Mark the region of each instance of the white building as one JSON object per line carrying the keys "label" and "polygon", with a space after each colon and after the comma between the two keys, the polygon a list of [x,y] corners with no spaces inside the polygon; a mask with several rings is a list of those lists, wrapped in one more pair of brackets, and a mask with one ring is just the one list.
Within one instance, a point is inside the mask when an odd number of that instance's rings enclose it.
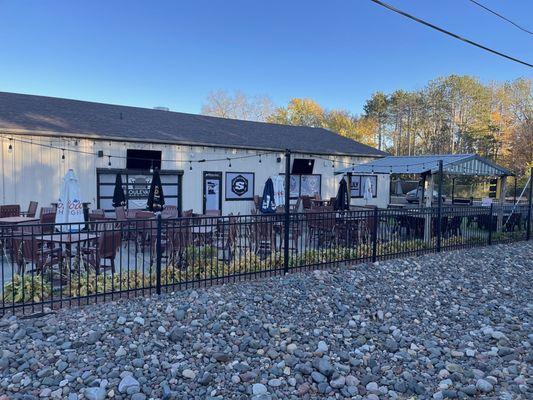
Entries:
{"label": "white building", "polygon": [[[47,97],[0,92],[1,182],[1,204],[21,204],[23,210],[32,199],[38,201],[41,207],[57,200],[61,180],[67,170],[73,168],[80,182],[82,200],[91,203],[90,207],[112,210],[111,200],[116,174],[121,172],[130,208],[144,208],[151,176],[150,167],[160,167],[166,204],[176,204],[181,210],[192,209],[199,214],[206,209],[220,209],[222,214],[235,213],[248,214],[253,206],[253,195],[261,196],[265,180],[285,172],[285,149],[291,150],[291,196],[319,194],[324,200],[335,196],[341,177],[333,175],[336,168],[359,164],[386,155],[380,151],[321,128],[299,127],[219,118],[160,110],[104,104]],[[374,175],[375,198],[367,203],[362,198],[362,188],[354,188],[352,204],[374,204],[385,208],[389,200],[389,175]]]}

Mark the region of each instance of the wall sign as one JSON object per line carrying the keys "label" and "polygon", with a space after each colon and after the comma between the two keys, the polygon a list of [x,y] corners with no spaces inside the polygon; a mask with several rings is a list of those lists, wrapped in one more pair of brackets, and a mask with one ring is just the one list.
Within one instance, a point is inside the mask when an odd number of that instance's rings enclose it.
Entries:
{"label": "wall sign", "polygon": [[252,172],[226,172],[225,179],[225,198],[227,201],[246,200],[253,200],[254,194],[255,178],[255,174]]}

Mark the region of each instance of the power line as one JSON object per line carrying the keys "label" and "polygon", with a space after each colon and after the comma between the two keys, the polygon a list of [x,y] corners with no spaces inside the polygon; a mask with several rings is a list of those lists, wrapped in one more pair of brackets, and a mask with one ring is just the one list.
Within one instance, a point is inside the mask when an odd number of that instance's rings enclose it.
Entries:
{"label": "power line", "polygon": [[435,25],[412,15],[398,9],[390,5],[379,0],[369,0],[375,3],[390,10],[406,17],[431,28],[462,41],[472,45],[499,56],[524,65],[533,68],[533,64],[529,63],[508,55],[492,49],[483,45],[470,40]]}
{"label": "power line", "polygon": [[474,0],[468,0],[470,1],[476,5],[495,15],[504,20],[510,23],[519,29],[523,31],[532,35],[533,35],[533,32],[532,32],[527,29],[522,27],[516,23],[502,15],[495,11]]}

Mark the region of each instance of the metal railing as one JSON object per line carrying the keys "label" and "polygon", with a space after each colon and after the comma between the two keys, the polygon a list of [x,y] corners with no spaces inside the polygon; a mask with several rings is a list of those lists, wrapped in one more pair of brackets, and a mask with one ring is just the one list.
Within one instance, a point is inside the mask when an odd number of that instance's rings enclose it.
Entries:
{"label": "metal railing", "polygon": [[532,208],[528,205],[515,206],[418,208],[406,209],[365,209],[354,211],[330,212],[311,210],[299,213],[281,214],[178,218],[166,219],[161,217],[120,221],[109,220],[93,221],[82,224],[33,224],[0,226],[0,312],[41,313],[50,309],[166,292],[290,272],[305,269],[375,261],[439,251],[530,239]]}

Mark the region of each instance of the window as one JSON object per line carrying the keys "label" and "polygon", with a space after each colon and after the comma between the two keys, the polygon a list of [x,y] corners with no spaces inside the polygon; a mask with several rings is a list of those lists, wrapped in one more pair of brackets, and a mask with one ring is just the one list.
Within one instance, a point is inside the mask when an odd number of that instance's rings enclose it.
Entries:
{"label": "window", "polygon": [[[114,210],[112,203],[116,174],[121,174],[126,203],[129,209],[145,209],[153,175],[145,172],[116,169],[97,169],[97,208],[101,208],[109,212],[113,212]],[[174,205],[181,209],[181,171],[161,171],[160,176],[166,205]]]}
{"label": "window", "polygon": [[127,164],[125,168],[135,170],[143,170],[147,171],[152,168],[156,168],[161,169],[161,161],[162,155],[161,151],[147,150],[127,149]]}
{"label": "window", "polygon": [[[293,199],[297,198],[301,196],[308,196],[312,197],[316,195],[321,195],[321,174],[305,174],[303,175],[290,175],[290,197]],[[285,174],[279,174],[283,176]]]}
{"label": "window", "polygon": [[372,197],[377,197],[377,175],[351,175],[351,198],[360,198],[364,197],[364,193],[368,184],[372,185],[371,186],[372,192]]}

